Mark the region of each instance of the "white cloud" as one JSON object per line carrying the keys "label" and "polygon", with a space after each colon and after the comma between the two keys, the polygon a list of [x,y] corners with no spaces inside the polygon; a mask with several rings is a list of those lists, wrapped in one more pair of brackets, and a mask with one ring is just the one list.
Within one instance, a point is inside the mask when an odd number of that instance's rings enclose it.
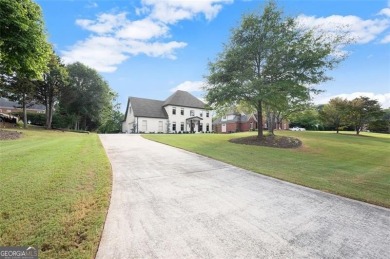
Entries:
{"label": "white cloud", "polygon": [[234,0],[166,0],[162,1],[158,0],[142,0],[140,7],[134,9],[137,16],[141,16],[139,19],[129,20],[126,13],[122,12],[117,14],[109,13],[104,13],[97,15],[96,19],[78,19],[74,22],[82,28],[91,32],[88,38],[78,42],[66,50],[61,51],[64,62],[69,63],[79,61],[96,69],[101,72],[114,72],[117,68],[117,66],[132,56],[143,54],[152,57],[160,57],[172,59],[176,59],[175,50],[186,47],[187,43],[173,40],[168,42],[163,41],[172,36],[169,33],[171,25],[183,20],[190,20],[202,14],[208,20],[213,19],[218,13],[224,4],[232,2]]}
{"label": "white cloud", "polygon": [[63,60],[65,64],[73,63],[78,61],[96,69],[101,72],[113,72],[116,70],[116,66],[124,61],[128,58],[121,50],[123,47],[122,43],[116,39],[111,37],[103,37],[96,36],[88,38],[84,41],[77,42],[76,44],[72,46],[70,50],[62,51]]}
{"label": "white cloud", "polygon": [[151,57],[163,57],[171,59],[176,59],[174,52],[177,49],[185,47],[187,44],[183,42],[172,41],[167,43],[159,42],[155,42],[133,41],[126,41],[125,44],[125,48],[123,48],[123,51],[129,54],[135,55],[144,54]]}
{"label": "white cloud", "polygon": [[330,96],[316,96],[313,100],[315,104],[325,104],[329,102],[329,100],[338,97],[343,98],[349,100],[360,97],[361,96],[370,97],[368,98],[378,100],[382,108],[390,108],[390,92],[388,93],[381,94],[377,94],[369,92],[353,92],[355,93],[346,94],[342,94]]}
{"label": "white cloud", "polygon": [[173,24],[181,20],[187,19],[191,19],[199,14],[203,14],[207,20],[212,20],[218,13],[222,7],[222,4],[232,3],[234,0],[196,0],[198,1],[190,0],[163,0],[165,1],[157,0],[142,0],[143,5],[149,7],[151,11],[150,17],[169,24]]}
{"label": "white cloud", "polygon": [[358,43],[362,44],[370,42],[375,39],[390,26],[390,19],[370,19],[364,20],[359,17],[350,15],[346,16],[334,15],[326,17],[320,17],[301,15],[298,17],[298,21],[304,28],[311,28],[322,31],[327,33],[331,36],[334,35],[338,35],[348,33],[348,35]]}
{"label": "white cloud", "polygon": [[88,8],[97,8],[98,6],[99,5],[95,2],[90,2],[85,6]]}
{"label": "white cloud", "polygon": [[377,14],[382,15],[389,16],[390,18],[390,8],[385,8],[383,9]]}
{"label": "white cloud", "polygon": [[147,18],[145,19],[139,20],[126,23],[116,34],[117,37],[121,38],[134,39],[147,40],[158,37],[165,36],[169,30],[169,29],[165,24],[153,21]]}
{"label": "white cloud", "polygon": [[205,82],[201,81],[186,81],[182,83],[171,89],[169,90],[172,92],[174,92],[178,90],[181,90],[189,92],[198,92],[203,90],[201,89],[205,86]]}
{"label": "white cloud", "polygon": [[385,44],[390,43],[390,34],[386,36],[380,41],[380,43]]}
{"label": "white cloud", "polygon": [[112,14],[103,13],[103,14],[98,15],[97,19],[95,20],[81,19],[77,19],[75,23],[81,27],[82,28],[98,34],[103,34],[110,33],[115,29],[125,23],[126,23],[126,13]]}

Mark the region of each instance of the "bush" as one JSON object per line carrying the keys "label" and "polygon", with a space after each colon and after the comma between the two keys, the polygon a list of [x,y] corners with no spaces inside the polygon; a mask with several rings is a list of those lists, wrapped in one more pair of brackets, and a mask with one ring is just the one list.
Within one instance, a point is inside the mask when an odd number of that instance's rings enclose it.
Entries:
{"label": "bush", "polygon": [[[28,112],[27,115],[27,120],[31,122],[32,125],[44,126],[46,122],[46,118],[45,114],[39,113],[32,113]],[[20,118],[23,123],[23,112],[15,112],[11,114]]]}

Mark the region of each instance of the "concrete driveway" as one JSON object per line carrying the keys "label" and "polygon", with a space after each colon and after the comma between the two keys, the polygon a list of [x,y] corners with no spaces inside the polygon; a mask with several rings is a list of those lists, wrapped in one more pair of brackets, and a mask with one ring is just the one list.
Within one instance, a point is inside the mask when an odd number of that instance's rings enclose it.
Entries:
{"label": "concrete driveway", "polygon": [[99,135],[113,167],[113,189],[111,201],[97,258],[303,258],[389,258],[390,250],[390,210],[299,186],[267,177],[234,167],[205,157],[147,140],[137,135]]}

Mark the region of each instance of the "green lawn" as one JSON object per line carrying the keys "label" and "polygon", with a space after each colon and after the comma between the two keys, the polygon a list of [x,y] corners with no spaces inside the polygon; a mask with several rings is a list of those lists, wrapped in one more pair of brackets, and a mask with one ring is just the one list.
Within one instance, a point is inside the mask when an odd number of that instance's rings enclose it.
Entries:
{"label": "green lawn", "polygon": [[111,188],[111,167],[99,139],[96,134],[86,134],[40,130],[18,130],[23,132],[21,139],[15,140],[0,141],[0,246],[25,246],[34,245],[39,247],[39,258],[94,258],[100,239],[110,198]]}
{"label": "green lawn", "polygon": [[303,146],[297,149],[282,149],[234,144],[227,141],[232,138],[248,136],[257,133],[215,134],[198,134],[142,135],[146,138],[181,148],[241,167],[259,173],[302,185],[351,198],[383,206],[390,207],[390,135],[367,133],[362,133],[362,137],[348,133],[338,134],[331,132],[301,132],[279,131],[277,135],[293,136],[302,140]]}

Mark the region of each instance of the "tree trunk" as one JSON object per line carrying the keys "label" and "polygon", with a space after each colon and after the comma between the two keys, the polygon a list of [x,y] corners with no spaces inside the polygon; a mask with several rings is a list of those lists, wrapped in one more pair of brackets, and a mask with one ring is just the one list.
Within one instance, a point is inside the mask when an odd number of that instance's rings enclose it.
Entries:
{"label": "tree trunk", "polygon": [[263,125],[262,108],[262,102],[260,101],[258,101],[257,113],[258,121],[258,136],[256,136],[260,139],[262,139],[264,137],[263,130]]}
{"label": "tree trunk", "polygon": [[356,131],[356,135],[359,135],[360,131],[360,127],[358,126],[355,127]]}
{"label": "tree trunk", "polygon": [[23,125],[24,123],[23,128],[25,128],[26,130],[27,126],[27,117],[26,102],[26,96],[24,93],[23,96],[22,104],[23,110]]}
{"label": "tree trunk", "polygon": [[269,118],[267,123],[268,125],[267,124],[268,128],[268,132],[272,135],[274,135],[275,121],[275,117],[273,113],[271,111],[267,117]]}
{"label": "tree trunk", "polygon": [[45,115],[46,119],[45,117],[46,120],[45,123],[45,127],[46,129],[50,129],[49,124],[49,101],[46,97],[45,104],[45,109],[46,107]]}
{"label": "tree trunk", "polygon": [[46,121],[46,128],[48,129],[52,129],[52,124],[53,108],[53,101],[51,97],[49,97],[47,102]]}

